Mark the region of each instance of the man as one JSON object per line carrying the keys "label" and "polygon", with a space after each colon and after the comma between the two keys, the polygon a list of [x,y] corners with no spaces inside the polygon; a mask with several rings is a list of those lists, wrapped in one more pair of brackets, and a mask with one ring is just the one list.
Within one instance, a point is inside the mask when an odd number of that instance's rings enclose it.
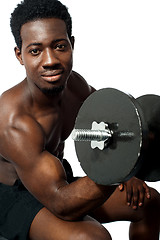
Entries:
{"label": "man", "polygon": [[14,11],[11,18],[11,27],[17,46],[15,50],[16,57],[26,70],[26,79],[11,89],[2,94],[0,101],[0,190],[0,234],[9,239],[53,240],[74,239],[96,240],[111,239],[109,232],[100,224],[112,221],[124,220],[131,221],[130,232],[130,239],[148,239],[157,240],[159,236],[160,217],[160,197],[158,192],[150,188],[142,181],[134,178],[119,186],[100,186],[87,177],[76,179],[72,176],[72,172],[67,161],[63,159],[64,142],[70,134],[74,126],[75,120],[80,107],[84,101],[95,89],[87,84],[83,78],[72,70],[72,54],[74,46],[74,38],[71,34],[72,25],[70,16],[65,6],[56,0],[24,0]]}

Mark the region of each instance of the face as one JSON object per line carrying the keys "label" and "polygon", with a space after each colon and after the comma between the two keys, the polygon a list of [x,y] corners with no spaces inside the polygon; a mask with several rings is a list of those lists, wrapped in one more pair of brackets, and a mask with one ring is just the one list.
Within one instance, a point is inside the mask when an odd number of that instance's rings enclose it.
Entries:
{"label": "face", "polygon": [[67,33],[65,22],[63,20],[52,18],[48,19],[42,19],[30,22],[23,25],[21,29],[22,47],[21,52],[17,47],[15,50],[16,55],[21,64],[25,66],[28,81],[32,88],[36,88],[40,89],[45,92],[53,92],[57,89],[63,89],[71,72],[72,66],[73,37],[71,41],[70,40]]}

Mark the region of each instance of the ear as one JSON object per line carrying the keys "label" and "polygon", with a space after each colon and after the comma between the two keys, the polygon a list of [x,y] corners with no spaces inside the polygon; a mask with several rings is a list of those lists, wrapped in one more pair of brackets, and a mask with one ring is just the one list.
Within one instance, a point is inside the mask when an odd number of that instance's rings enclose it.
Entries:
{"label": "ear", "polygon": [[17,47],[14,48],[14,49],[16,57],[22,66],[23,65],[24,65],[21,52],[19,48]]}
{"label": "ear", "polygon": [[71,43],[73,50],[74,48],[75,39],[73,35],[71,38]]}

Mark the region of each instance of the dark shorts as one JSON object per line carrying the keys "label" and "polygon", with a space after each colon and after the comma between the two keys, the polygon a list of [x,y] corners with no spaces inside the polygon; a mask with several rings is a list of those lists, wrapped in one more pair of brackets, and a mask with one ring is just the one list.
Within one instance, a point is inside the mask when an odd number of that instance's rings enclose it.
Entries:
{"label": "dark shorts", "polygon": [[10,240],[26,240],[28,236],[28,233],[32,222],[37,213],[43,208],[43,205],[33,197],[23,185],[20,180],[17,180],[13,186],[10,186],[0,183],[0,235]]}

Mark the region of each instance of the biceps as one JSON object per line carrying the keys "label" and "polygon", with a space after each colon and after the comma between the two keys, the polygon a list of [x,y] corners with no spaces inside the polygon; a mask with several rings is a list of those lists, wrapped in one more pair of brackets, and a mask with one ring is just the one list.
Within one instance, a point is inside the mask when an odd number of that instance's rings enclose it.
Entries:
{"label": "biceps", "polygon": [[16,166],[16,170],[21,180],[26,188],[41,202],[46,206],[48,206],[52,203],[58,189],[63,186],[67,185],[66,176],[64,169],[60,161],[55,157],[46,151],[43,151],[39,156],[32,164],[27,167],[22,167]]}
{"label": "biceps", "polygon": [[9,127],[5,130],[3,132],[3,137],[1,137],[0,147],[0,151],[4,158],[12,162],[12,163],[23,164],[33,158],[38,154],[42,152],[44,148],[44,146],[45,140],[44,135],[41,130],[37,128],[37,126],[33,129],[18,129],[14,127]]}
{"label": "biceps", "polygon": [[56,193],[58,188],[67,184],[65,172],[61,163],[56,157],[52,155],[48,152],[44,150],[45,143],[45,139],[44,134],[40,127],[32,121],[31,124],[28,124],[29,120],[26,125],[24,122],[21,128],[8,128],[4,135],[3,140],[3,146],[0,141],[0,148],[1,154],[13,164],[19,177],[27,189],[40,201],[45,204],[46,199],[52,199]]}

